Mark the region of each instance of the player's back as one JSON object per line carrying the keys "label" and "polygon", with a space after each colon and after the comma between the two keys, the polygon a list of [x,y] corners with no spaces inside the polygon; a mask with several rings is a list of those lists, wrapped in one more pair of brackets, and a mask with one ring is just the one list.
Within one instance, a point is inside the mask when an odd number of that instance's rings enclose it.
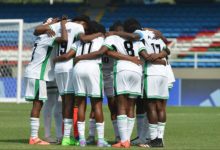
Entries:
{"label": "player's back", "polygon": [[53,69],[53,64],[51,59],[52,49],[53,51],[54,38],[49,37],[45,34],[38,36],[36,40],[32,51],[32,55],[31,60],[25,70],[24,76],[30,78],[39,79],[48,81],[53,80],[54,76]]}
{"label": "player's back", "polygon": [[[137,42],[132,42],[118,36],[114,35],[113,36],[107,37],[105,41],[105,44],[108,44],[115,48],[117,52],[122,53],[120,54],[127,55],[133,57],[139,57],[139,53],[138,49],[140,48],[139,45],[139,41]],[[142,66],[140,65],[138,65],[130,61],[124,60],[117,60],[116,62],[117,66],[115,71],[118,72],[123,70],[127,70],[134,71],[140,73],[142,72]]]}
{"label": "player's back", "polygon": [[[156,39],[155,36],[152,31],[143,31],[143,37],[142,41],[144,38],[145,47],[148,54],[159,54],[165,47],[166,49],[166,44],[164,43],[162,39]],[[144,74],[151,75],[156,75],[167,76],[167,70],[165,66],[163,65],[153,64],[149,62],[145,63],[147,64],[147,68],[145,68],[144,72],[146,73]],[[166,60],[164,57],[163,60]]]}
{"label": "player's back", "polygon": [[[99,37],[94,39],[90,42],[84,43],[85,42],[77,41],[79,43],[76,43],[77,50],[76,52],[76,56],[78,56],[88,54],[92,52],[94,52],[100,50],[101,47],[104,41],[104,38],[103,37]],[[96,63],[101,64],[102,60],[101,62],[101,58],[102,57],[88,60],[82,60],[78,62],[81,63],[88,62],[90,63],[94,63],[92,62]]]}
{"label": "player's back", "polygon": [[[67,32],[68,40],[67,42],[59,43],[58,43],[56,51],[58,56],[68,53],[74,40],[80,33],[84,33],[84,30],[82,25],[72,22],[67,22],[66,24],[66,28]],[[55,67],[55,71],[58,72],[67,72],[72,68],[73,64],[73,59],[72,59],[65,61],[56,63]],[[53,29],[58,31],[58,35],[56,36],[61,36],[61,28],[60,24],[55,24],[55,27],[54,25]]]}

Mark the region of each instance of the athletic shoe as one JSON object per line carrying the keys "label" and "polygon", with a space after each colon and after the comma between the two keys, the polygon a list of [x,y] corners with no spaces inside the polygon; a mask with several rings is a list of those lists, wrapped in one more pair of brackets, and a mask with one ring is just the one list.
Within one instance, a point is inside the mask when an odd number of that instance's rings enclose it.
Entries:
{"label": "athletic shoe", "polygon": [[119,142],[113,145],[112,146],[112,147],[117,148],[130,148],[130,142],[128,141],[124,141],[126,142]]}
{"label": "athletic shoe", "polygon": [[108,142],[103,139],[104,140],[98,140],[97,145],[97,147],[111,147],[111,146]]}
{"label": "athletic shoe", "polygon": [[155,139],[150,141],[146,144],[138,145],[141,147],[149,148],[152,147],[164,147],[164,145],[162,139],[158,138]]}
{"label": "athletic shoe", "polygon": [[37,137],[38,138],[34,138],[30,137],[29,142],[30,145],[49,145],[51,144],[47,142],[42,140],[41,139]]}
{"label": "athletic shoe", "polygon": [[86,145],[86,140],[84,139],[80,139],[79,142],[79,146],[81,147],[85,147]]}
{"label": "athletic shoe", "polygon": [[61,145],[66,146],[72,145],[77,146],[79,145],[79,142],[72,137],[68,138],[69,137],[64,137],[62,140],[62,141]]}
{"label": "athletic shoe", "polygon": [[62,136],[61,138],[57,138],[56,143],[57,145],[61,145],[62,141]]}
{"label": "athletic shoe", "polygon": [[46,137],[44,140],[49,143],[55,143],[58,142],[54,139],[50,137]]}
{"label": "athletic shoe", "polygon": [[142,140],[139,138],[135,138],[137,139],[133,139],[131,142],[131,146],[132,144],[133,146],[146,143],[147,142]]}
{"label": "athletic shoe", "polygon": [[89,136],[86,140],[86,142],[88,145],[91,144],[95,144],[95,137],[93,136]]}

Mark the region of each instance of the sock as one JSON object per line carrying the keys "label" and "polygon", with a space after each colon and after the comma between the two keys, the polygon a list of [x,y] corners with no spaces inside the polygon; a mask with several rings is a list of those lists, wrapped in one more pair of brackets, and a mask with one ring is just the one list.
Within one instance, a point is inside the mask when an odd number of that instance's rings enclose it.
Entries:
{"label": "sock", "polygon": [[53,94],[49,93],[47,93],[48,95],[48,100],[44,103],[43,110],[44,126],[45,136],[46,138],[51,136],[51,128],[52,116],[52,112],[55,100],[55,96]]}
{"label": "sock", "polygon": [[156,139],[158,134],[157,133],[157,129],[158,125],[156,124],[149,124],[149,128],[150,138],[152,140]]}
{"label": "sock", "polygon": [[95,136],[96,123],[95,119],[89,119],[89,136]]}
{"label": "sock", "polygon": [[78,127],[79,137],[80,140],[85,140],[85,121],[83,122],[78,121],[77,123]]}
{"label": "sock", "polygon": [[138,137],[141,137],[142,129],[143,131],[144,121],[144,115],[146,114],[137,114],[136,121],[137,119],[137,124],[136,122],[137,126],[137,133]]}
{"label": "sock", "polygon": [[62,119],[63,121],[62,114],[62,103],[57,101],[55,104],[54,113],[54,117],[56,129],[56,137],[59,139],[61,139],[63,135],[62,132],[62,121],[63,123]]}
{"label": "sock", "polygon": [[117,118],[118,127],[119,133],[121,140],[121,142],[124,142],[128,140],[127,131],[127,116],[125,115],[118,115]]}
{"label": "sock", "polygon": [[63,136],[67,138],[70,138],[71,131],[72,125],[72,119],[70,119],[64,118],[64,135]]}
{"label": "sock", "polygon": [[149,122],[147,117],[147,113],[145,113],[144,122],[143,132],[146,134],[143,134],[143,138],[146,139],[150,139],[149,126]]}
{"label": "sock", "polygon": [[98,136],[98,141],[103,140],[104,140],[104,122],[102,123],[96,123],[97,134]]}
{"label": "sock", "polygon": [[119,137],[119,133],[118,129],[117,120],[112,120],[112,124],[114,129],[115,137]]}
{"label": "sock", "polygon": [[163,139],[164,135],[165,127],[166,123],[164,122],[165,123],[159,122],[158,123],[158,129],[157,127],[158,133],[158,138],[159,138]]}
{"label": "sock", "polygon": [[130,138],[134,127],[135,119],[136,118],[131,118],[127,117],[127,137],[130,142]]}
{"label": "sock", "polygon": [[39,127],[40,125],[39,118],[35,118],[31,117],[30,119],[31,133],[31,137],[33,138],[37,138],[38,136]]}

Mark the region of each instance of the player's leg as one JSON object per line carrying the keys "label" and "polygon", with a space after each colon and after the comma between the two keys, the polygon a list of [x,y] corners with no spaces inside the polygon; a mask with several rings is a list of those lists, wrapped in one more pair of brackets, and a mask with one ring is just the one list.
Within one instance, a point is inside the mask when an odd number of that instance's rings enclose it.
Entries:
{"label": "player's leg", "polygon": [[108,98],[108,107],[110,111],[110,115],[112,123],[114,129],[115,137],[115,142],[119,142],[120,141],[120,137],[118,129],[117,118],[117,109],[116,98],[118,97],[114,96],[116,97],[111,96],[110,98],[110,96],[106,98]]}
{"label": "player's leg", "polygon": [[161,101],[157,101],[157,105],[158,121],[158,136],[157,136],[159,141],[160,141],[162,147],[163,145],[163,140],[165,128],[166,122],[166,100],[159,100]]}
{"label": "player's leg", "polygon": [[56,132],[57,144],[61,144],[62,138],[63,137],[62,130],[63,117],[62,116],[62,103],[61,98],[58,93],[56,93],[56,97],[54,111],[54,117],[56,129]]}
{"label": "player's leg", "polygon": [[29,144],[34,144],[47,145],[50,143],[41,140],[38,136],[39,128],[40,124],[40,120],[39,118],[41,109],[42,109],[43,104],[43,100],[47,99],[47,95],[45,95],[46,87],[46,82],[41,80],[25,78],[26,80],[26,88],[25,99],[28,101],[33,101],[33,104],[30,117],[30,121],[31,133],[29,141]]}
{"label": "player's leg", "polygon": [[91,110],[89,118],[89,135],[87,139],[86,140],[87,144],[94,144],[95,142],[95,137],[96,129],[96,125],[95,116],[93,108],[91,108]]}
{"label": "player's leg", "polygon": [[87,146],[86,145],[85,132],[85,119],[86,103],[86,97],[81,96],[77,96],[79,97],[76,97],[78,104],[78,119],[77,123],[78,127],[79,137],[80,146],[83,147]]}
{"label": "player's leg", "polygon": [[52,140],[51,134],[51,130],[52,114],[52,110],[53,110],[56,99],[56,92],[54,92],[50,89],[47,89],[48,100],[45,103],[43,109],[44,126],[45,134],[45,141],[49,142],[50,143],[54,143],[57,141],[53,139]]}
{"label": "player's leg", "polygon": [[134,97],[130,97],[130,95],[127,101],[127,119],[128,117],[127,124],[127,132],[128,140],[130,141],[131,136],[134,126],[135,120],[135,116],[134,111],[136,98]]}

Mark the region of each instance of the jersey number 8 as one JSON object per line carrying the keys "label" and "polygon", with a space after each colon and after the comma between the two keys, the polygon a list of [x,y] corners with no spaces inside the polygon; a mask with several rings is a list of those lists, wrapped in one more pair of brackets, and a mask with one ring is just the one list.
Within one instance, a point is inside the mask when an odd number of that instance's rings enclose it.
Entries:
{"label": "jersey number 8", "polygon": [[133,43],[130,41],[125,41],[124,44],[124,46],[126,50],[128,55],[131,56],[135,56],[133,48]]}

